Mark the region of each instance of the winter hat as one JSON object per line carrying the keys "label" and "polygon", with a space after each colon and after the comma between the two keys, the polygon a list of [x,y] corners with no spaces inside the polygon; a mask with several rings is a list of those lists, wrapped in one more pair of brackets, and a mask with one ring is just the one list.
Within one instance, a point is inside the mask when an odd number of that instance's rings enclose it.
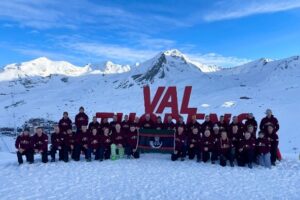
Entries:
{"label": "winter hat", "polygon": [[265,113],[266,114],[271,113],[272,115],[272,110],[271,109],[267,109]]}

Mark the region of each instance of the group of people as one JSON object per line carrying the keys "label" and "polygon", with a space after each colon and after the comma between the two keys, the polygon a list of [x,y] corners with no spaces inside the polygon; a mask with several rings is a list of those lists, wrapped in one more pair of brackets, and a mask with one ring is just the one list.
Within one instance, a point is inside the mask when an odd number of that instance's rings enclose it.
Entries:
{"label": "group of people", "polygon": [[196,158],[197,162],[209,162],[214,163],[219,162],[220,166],[225,166],[228,162],[230,166],[234,166],[235,161],[240,166],[247,166],[252,169],[253,163],[257,163],[268,168],[275,164],[277,157],[279,124],[277,119],[273,115],[269,108],[266,112],[266,116],[261,121],[259,127],[253,115],[249,112],[247,120],[243,123],[238,121],[238,117],[234,116],[231,123],[227,122],[222,115],[217,123],[211,121],[209,115],[205,116],[205,120],[202,124],[197,121],[196,116],[193,116],[191,121],[186,124],[181,116],[175,124],[169,115],[167,122],[163,123],[161,117],[158,116],[156,121],[152,121],[150,114],[145,114],[145,118],[141,121],[137,116],[132,122],[126,114],[123,121],[119,121],[116,114],[110,123],[107,119],[103,119],[100,124],[95,116],[89,124],[89,118],[84,111],[84,107],[80,107],[79,112],[75,118],[76,131],[73,132],[71,119],[69,117],[67,112],[64,112],[62,119],[54,127],[54,133],[51,134],[51,145],[48,152],[48,137],[39,126],[36,130],[36,132],[32,137],[26,128],[17,138],[15,144],[17,151],[17,155],[19,164],[23,163],[22,155],[25,155],[27,162],[34,163],[34,154],[41,154],[43,163],[48,162],[48,155],[50,154],[51,162],[55,162],[57,152],[58,154],[58,159],[67,162],[71,159],[75,161],[79,161],[82,153],[87,161],[95,160],[103,161],[105,159],[115,159],[118,157],[139,158],[140,152],[138,148],[139,132],[140,129],[154,129],[158,130],[165,129],[175,131],[175,144],[174,151],[171,156],[171,160],[183,160],[187,157],[192,160]]}

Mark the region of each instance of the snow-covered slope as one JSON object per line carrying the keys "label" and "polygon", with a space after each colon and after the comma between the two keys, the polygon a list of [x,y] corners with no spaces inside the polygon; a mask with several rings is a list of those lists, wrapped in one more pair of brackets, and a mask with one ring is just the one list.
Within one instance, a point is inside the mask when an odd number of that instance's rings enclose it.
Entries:
{"label": "snow-covered slope", "polygon": [[238,167],[222,167],[218,165],[213,165],[209,163],[198,163],[194,160],[181,162],[172,162],[169,155],[149,154],[142,154],[140,160],[124,159],[115,161],[107,160],[101,162],[97,161],[87,162],[83,161],[77,162],[72,161],[68,163],[60,162],[42,164],[38,155],[35,155],[36,163],[32,165],[26,164],[19,166],[17,165],[16,154],[0,153],[0,183],[1,199],[60,199],[64,200],[72,199],[76,200],[81,199],[110,200],[118,199],[127,200],[137,199],[142,200],[152,200],[203,199],[208,200],[231,199],[239,199],[243,200],[252,199],[286,199],[295,200],[299,199],[300,191],[299,185],[300,179],[300,163],[298,159],[288,157],[284,154],[285,159],[270,170],[255,166],[253,169]]}
{"label": "snow-covered slope", "polygon": [[[9,79],[10,81],[0,81],[0,126],[13,126],[14,122],[20,125],[30,117],[40,117],[58,120],[61,116],[63,111],[68,111],[73,119],[80,106],[85,106],[88,114],[92,116],[98,111],[121,112],[137,112],[140,116],[144,111],[144,103],[142,85],[150,85],[152,98],[158,86],[177,86],[178,100],[180,106],[184,87],[189,85],[193,86],[192,94],[189,106],[198,108],[198,112],[223,114],[230,113],[234,115],[244,112],[253,112],[258,121],[264,116],[264,112],[267,108],[271,108],[280,121],[280,147],[283,152],[299,152],[300,146],[300,139],[294,125],[298,123],[298,116],[300,112],[299,100],[300,96],[300,61],[299,56],[273,61],[262,59],[240,66],[228,69],[218,69],[213,72],[213,68],[207,67],[203,70],[194,64],[185,56],[177,50],[171,50],[157,54],[159,55],[134,67],[128,72],[111,74],[95,73],[96,69],[87,66],[80,76],[74,76],[64,73],[44,77],[36,76],[20,76],[16,79]],[[31,65],[34,71],[41,71],[38,66]],[[7,68],[0,75],[6,77]],[[167,108],[164,112],[170,112]],[[16,119],[12,120],[15,114]]]}

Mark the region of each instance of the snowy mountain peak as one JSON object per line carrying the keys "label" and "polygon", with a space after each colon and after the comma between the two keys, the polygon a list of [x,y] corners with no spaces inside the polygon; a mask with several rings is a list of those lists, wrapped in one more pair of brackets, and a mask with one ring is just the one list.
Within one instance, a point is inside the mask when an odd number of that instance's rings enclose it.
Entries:
{"label": "snowy mountain peak", "polygon": [[184,54],[182,53],[177,49],[169,49],[171,50],[167,50],[162,53],[163,54],[167,56],[178,57],[184,57]]}
{"label": "snowy mountain peak", "polygon": [[128,65],[124,65],[116,64],[111,61],[107,61],[101,64],[90,64],[86,65],[86,66],[91,68],[92,72],[90,73],[95,74],[118,74],[127,72],[131,70],[131,67]]}
{"label": "snowy mountain peak", "polygon": [[27,77],[31,77],[35,76],[40,77],[45,77],[56,74],[58,75],[73,76],[79,76],[87,73],[91,71],[92,70],[88,67],[78,67],[68,62],[64,61],[53,61],[45,57],[41,57],[30,61],[20,63],[16,63],[5,66],[2,72],[0,72],[0,81],[4,81],[11,80],[19,78]]}

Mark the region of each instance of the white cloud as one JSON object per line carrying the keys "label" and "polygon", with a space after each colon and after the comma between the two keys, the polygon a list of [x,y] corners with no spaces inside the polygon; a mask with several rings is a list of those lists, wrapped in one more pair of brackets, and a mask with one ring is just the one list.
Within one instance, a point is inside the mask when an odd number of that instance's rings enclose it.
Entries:
{"label": "white cloud", "polygon": [[98,43],[78,42],[76,43],[72,43],[68,44],[69,48],[74,50],[87,56],[88,57],[100,57],[104,59],[111,59],[115,61],[130,62],[136,62],[143,61],[150,58],[158,52],[154,50],[142,49],[127,47],[122,46],[113,44]]}
{"label": "white cloud", "polygon": [[249,62],[252,60],[245,58],[241,58],[230,56],[224,56],[219,54],[213,53],[202,54],[196,53],[187,54],[187,55],[191,60],[195,61],[208,65],[215,65],[221,67],[232,67],[244,64]]}
{"label": "white cloud", "polygon": [[284,11],[297,8],[300,8],[300,1],[298,0],[256,0],[242,1],[237,1],[229,2],[231,1],[225,1],[222,3],[218,4],[218,9],[209,13],[205,15],[204,14],[203,20],[208,22],[215,21],[232,19],[239,18],[252,15],[266,13],[270,13]]}

